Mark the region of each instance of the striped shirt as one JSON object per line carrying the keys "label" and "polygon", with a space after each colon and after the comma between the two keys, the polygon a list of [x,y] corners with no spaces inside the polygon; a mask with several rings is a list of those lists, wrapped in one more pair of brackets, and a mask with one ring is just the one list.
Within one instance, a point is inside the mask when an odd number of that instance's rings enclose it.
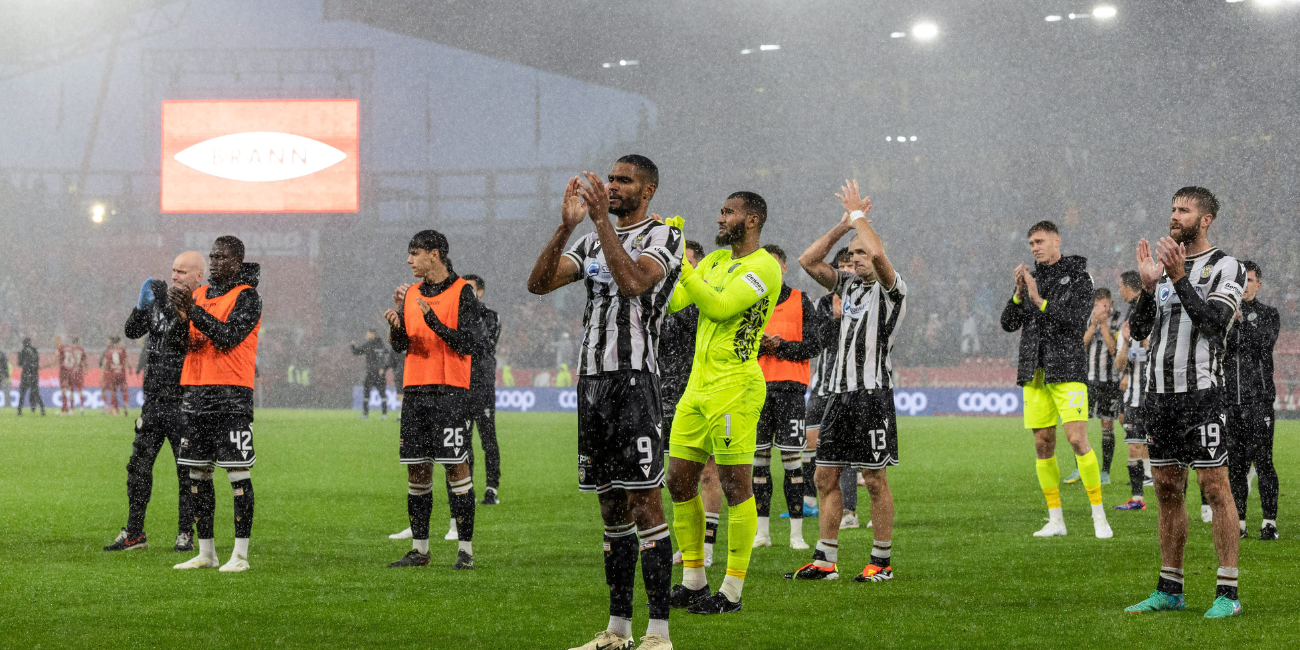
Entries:
{"label": "striped shirt", "polygon": [[866,281],[853,272],[837,271],[837,282],[833,291],[841,296],[842,312],[834,361],[827,382],[827,389],[835,394],[867,389],[889,388],[891,383],[893,335],[905,312],[906,285],[896,272],[894,287],[886,289],[877,281]]}
{"label": "striped shirt", "polygon": [[1130,337],[1127,342],[1127,355],[1128,359],[1124,374],[1128,380],[1123,397],[1124,406],[1137,407],[1141,406],[1141,400],[1146,388],[1147,377],[1145,371],[1148,358],[1146,345],[1145,341],[1138,341]]}
{"label": "striped shirt", "polygon": [[584,334],[578,362],[578,375],[588,375],[623,370],[636,370],[659,373],[658,350],[660,330],[671,294],[679,276],[683,241],[680,231],[657,221],[648,219],[637,224],[615,230],[625,249],[634,261],[645,255],[664,268],[664,279],[635,298],[623,296],[612,276],[597,234],[592,232],[579,239],[564,254],[577,265],[584,279],[587,295],[584,317]]}
{"label": "striped shirt", "polygon": [[[1212,388],[1222,384],[1222,360],[1226,344],[1227,328],[1221,337],[1205,338],[1184,309],[1177,291],[1167,275],[1163,275],[1154,293],[1156,309],[1155,321],[1148,340],[1147,391],[1159,393],[1180,393]],[[1213,247],[1203,252],[1186,258],[1185,266],[1188,280],[1199,297],[1206,302],[1218,301],[1238,311],[1245,283],[1245,270],[1236,259]]]}
{"label": "striped shirt", "polygon": [[[822,349],[817,355],[811,359],[811,367],[810,388],[818,396],[825,397],[829,393],[827,381],[832,372],[833,366],[835,360],[838,341],[838,324],[833,315],[833,302],[834,293],[829,293],[818,300],[815,304],[816,316],[823,329]],[[827,329],[826,325],[832,325],[835,329]]]}
{"label": "striped shirt", "polygon": [[[1088,368],[1087,381],[1101,383],[1118,382],[1120,373],[1115,369],[1115,359],[1106,344],[1103,330],[1099,327],[1093,335],[1087,349],[1088,361]],[[1112,336],[1118,336],[1120,324],[1120,315],[1118,311],[1112,310],[1108,319],[1109,330]]]}

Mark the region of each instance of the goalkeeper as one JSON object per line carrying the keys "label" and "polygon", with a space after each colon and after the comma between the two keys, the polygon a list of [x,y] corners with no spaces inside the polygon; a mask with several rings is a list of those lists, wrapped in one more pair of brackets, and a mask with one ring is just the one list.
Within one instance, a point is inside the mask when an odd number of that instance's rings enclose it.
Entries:
{"label": "goalkeeper", "polygon": [[[704,257],[697,270],[684,260],[681,277],[670,301],[670,314],[695,304],[699,311],[694,358],[688,385],[677,406],[670,435],[669,491],[674,504],[674,527],[683,558],[683,583],[673,587],[672,604],[697,614],[729,613],[741,610],[741,593],[757,528],[757,513],[750,480],[756,446],[756,428],[766,392],[765,379],[757,361],[760,338],[774,310],[781,287],[780,264],[760,246],[760,235],[768,213],[764,199],[753,192],[732,193],[721,209],[716,245],[724,248]],[[722,489],[729,505],[727,574],[717,594],[710,594],[704,567],[705,510],[697,488],[710,455],[716,460]]]}

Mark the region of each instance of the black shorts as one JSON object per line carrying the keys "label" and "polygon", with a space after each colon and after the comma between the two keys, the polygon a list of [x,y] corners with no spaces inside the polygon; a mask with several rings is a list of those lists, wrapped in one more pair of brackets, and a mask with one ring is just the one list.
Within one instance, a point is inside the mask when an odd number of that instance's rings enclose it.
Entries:
{"label": "black shorts", "polygon": [[895,411],[892,389],[874,389],[835,394],[829,397],[819,436],[816,457],[817,466],[877,469],[898,465],[898,453]]}
{"label": "black shorts", "polygon": [[661,431],[662,407],[657,376],[652,373],[637,371],[620,371],[580,377],[578,383],[578,444],[579,490],[601,493],[616,489],[638,490],[657,489],[664,484],[664,463],[667,428]]}
{"label": "black shorts", "polygon": [[418,391],[412,391],[405,395],[400,427],[399,463],[407,464],[437,463],[447,465],[456,465],[467,461],[469,456],[468,447],[471,433],[470,408],[471,397],[468,389],[448,388],[446,392],[433,393]]}
{"label": "black shorts", "polygon": [[251,468],[256,459],[251,428],[252,417],[244,414],[207,414],[199,415],[188,413],[183,415],[183,429],[177,461],[180,465],[210,469],[217,467],[229,470]]}
{"label": "black shorts", "polygon": [[1147,437],[1146,428],[1143,422],[1141,407],[1125,406],[1123,411],[1124,419],[1123,425],[1126,444],[1139,444],[1143,445],[1147,444]]}
{"label": "black shorts", "polygon": [[828,398],[823,396],[819,396],[816,391],[813,391],[807,401],[805,409],[805,417],[806,429],[820,429],[821,424],[826,408]]}
{"label": "black shorts", "polygon": [[1122,405],[1123,391],[1120,390],[1118,382],[1089,382],[1087,386],[1090,411],[1089,417],[1105,420],[1116,420],[1122,411]]}
{"label": "black shorts", "polygon": [[1227,466],[1228,451],[1225,413],[1216,388],[1197,391],[1181,393],[1146,393],[1142,413],[1142,419],[1147,432],[1147,442],[1153,467],[1188,467],[1199,469]]}
{"label": "black shorts", "polygon": [[756,450],[765,450],[775,446],[778,450],[790,452],[801,452],[806,444],[805,420],[806,406],[803,393],[799,392],[776,390],[769,390],[758,421]]}

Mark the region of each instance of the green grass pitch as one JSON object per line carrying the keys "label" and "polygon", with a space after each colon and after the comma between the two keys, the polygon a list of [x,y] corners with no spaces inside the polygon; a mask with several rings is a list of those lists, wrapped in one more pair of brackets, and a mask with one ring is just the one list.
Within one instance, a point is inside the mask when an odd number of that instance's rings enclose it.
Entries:
{"label": "green grass pitch", "polygon": [[[170,450],[161,453],[147,526],[152,548],[140,552],[103,553],[125,519],[125,468],[133,434],[130,420],[97,415],[17,419],[6,409],[0,425],[0,646],[33,648],[192,647],[272,647],[568,648],[586,641],[607,622],[597,500],[576,490],[576,418],[558,414],[500,414],[503,463],[502,506],[479,507],[475,543],[476,571],[452,572],[456,545],[440,540],[447,511],[444,499],[435,500],[431,567],[399,570],[383,566],[408,551],[410,543],[385,537],[406,525],[404,472],[396,461],[397,423],[359,420],[350,412],[259,411],[256,419],[256,520],[251,547],[252,570],[238,575],[170,569],[191,554],[174,553],[175,485]],[[1300,643],[1296,510],[1287,495],[1300,475],[1300,422],[1278,423],[1276,456],[1283,487],[1280,542],[1243,541],[1240,564],[1243,617],[1207,622],[1201,615],[1213,599],[1216,562],[1207,525],[1193,517],[1187,554],[1187,612],[1129,616],[1121,610],[1152,592],[1159,566],[1155,506],[1144,512],[1109,512],[1116,539],[1094,539],[1085,493],[1079,484],[1062,487],[1069,537],[1043,540],[1030,537],[1047,514],[1034,474],[1032,441],[1015,418],[905,418],[900,421],[901,466],[889,471],[898,511],[894,542],[896,578],[892,583],[795,583],[780,576],[808,561],[809,552],[785,548],[786,521],[773,517],[774,548],[756,549],[746,585],[743,613],[704,618],[674,611],[671,635],[677,648],[968,647],[1297,647]],[[842,570],[852,576],[868,560],[871,530],[859,528],[841,536]],[[231,493],[219,474],[216,539],[223,562],[232,545]],[[1125,500],[1128,491],[1122,444],[1106,494],[1108,508]],[[715,590],[722,580],[726,535],[724,514],[717,564],[708,571]],[[646,614],[638,580],[636,635],[643,634]],[[1259,503],[1252,497],[1250,526],[1257,536]],[[814,543],[816,522],[808,521],[804,538]],[[1188,509],[1200,507],[1193,487]]]}

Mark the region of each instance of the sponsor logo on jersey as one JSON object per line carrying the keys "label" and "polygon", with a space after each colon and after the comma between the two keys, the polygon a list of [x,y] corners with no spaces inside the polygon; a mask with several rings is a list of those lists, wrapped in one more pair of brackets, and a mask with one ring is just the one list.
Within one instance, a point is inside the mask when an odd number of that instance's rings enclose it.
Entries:
{"label": "sponsor logo on jersey", "polygon": [[586,266],[585,271],[587,277],[596,282],[607,284],[613,281],[608,265],[604,264],[600,258],[589,260]]}
{"label": "sponsor logo on jersey", "polygon": [[1160,287],[1158,294],[1158,299],[1161,304],[1167,303],[1173,291],[1173,290],[1171,285],[1165,284]]}

